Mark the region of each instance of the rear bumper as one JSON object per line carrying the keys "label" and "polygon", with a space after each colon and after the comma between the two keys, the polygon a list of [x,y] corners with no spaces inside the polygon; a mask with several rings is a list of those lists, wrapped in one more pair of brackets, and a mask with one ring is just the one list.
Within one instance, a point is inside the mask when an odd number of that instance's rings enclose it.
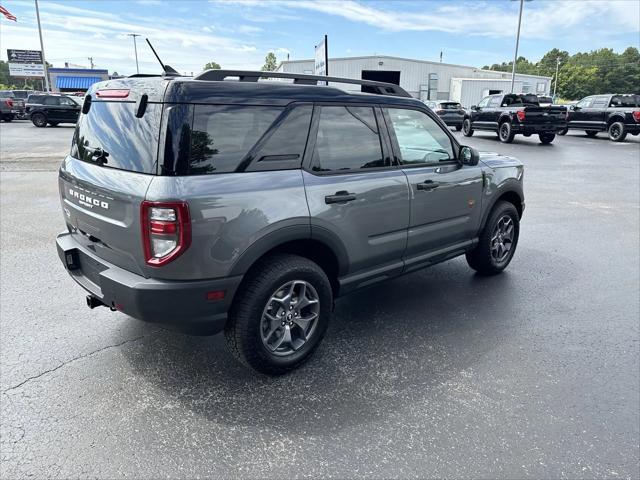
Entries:
{"label": "rear bumper", "polygon": [[[105,262],[75,241],[70,234],[65,232],[59,235],[56,240],[58,255],[71,277],[92,296],[97,298],[107,306],[143,321],[161,324],[187,333],[198,334],[215,334],[223,329],[227,318],[227,313],[242,276],[231,277],[209,280],[188,281],[162,280],[146,278]],[[207,292],[225,291],[224,299],[219,300],[207,300]],[[68,256],[75,261],[70,268],[67,260]]]}
{"label": "rear bumper", "polygon": [[513,129],[516,133],[528,134],[555,133],[562,131],[566,128],[566,124],[521,124],[515,123],[511,125]]}
{"label": "rear bumper", "polygon": [[440,116],[440,117],[444,122],[447,126],[462,126],[462,125],[464,118],[463,116],[457,117],[450,117]]}

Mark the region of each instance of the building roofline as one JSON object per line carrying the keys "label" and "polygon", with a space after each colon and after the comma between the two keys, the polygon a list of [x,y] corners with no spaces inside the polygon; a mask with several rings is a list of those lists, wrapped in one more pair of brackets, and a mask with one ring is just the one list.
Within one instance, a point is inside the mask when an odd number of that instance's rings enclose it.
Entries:
{"label": "building roofline", "polygon": [[59,72],[78,73],[78,72],[83,73],[108,73],[108,69],[89,69],[75,68],[53,67],[49,67],[47,71],[57,73]]}
{"label": "building roofline", "polygon": [[[441,62],[401,57],[386,55],[367,55],[369,56],[341,57],[329,58],[329,61],[359,60],[370,59],[383,58],[429,64],[434,65],[440,65],[453,67],[473,69],[480,72],[499,73],[510,73],[496,70],[489,70],[467,65],[453,64]],[[314,63],[314,59],[300,59],[298,60],[287,60],[281,61],[277,68],[279,68],[284,64],[309,62]],[[520,74],[516,72],[516,75],[550,79],[553,78],[542,75]]]}

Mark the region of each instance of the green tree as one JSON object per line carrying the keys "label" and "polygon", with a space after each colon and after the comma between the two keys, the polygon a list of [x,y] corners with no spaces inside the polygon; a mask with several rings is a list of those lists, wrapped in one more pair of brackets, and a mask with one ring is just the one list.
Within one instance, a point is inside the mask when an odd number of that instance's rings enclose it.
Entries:
{"label": "green tree", "polygon": [[203,69],[205,70],[214,69],[221,69],[221,66],[217,62],[211,61],[205,64]]}
{"label": "green tree", "polygon": [[265,71],[272,71],[276,70],[277,66],[277,59],[274,53],[270,52],[266,55],[265,59],[265,63],[260,70]]}

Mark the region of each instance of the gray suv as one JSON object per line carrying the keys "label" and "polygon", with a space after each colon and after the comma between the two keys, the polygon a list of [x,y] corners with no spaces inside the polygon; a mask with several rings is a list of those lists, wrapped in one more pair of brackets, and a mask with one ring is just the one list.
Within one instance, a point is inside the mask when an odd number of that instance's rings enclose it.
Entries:
{"label": "gray suv", "polygon": [[67,230],[56,238],[59,256],[72,278],[86,290],[88,307],[105,306],[141,320],[168,325],[190,333],[211,334],[224,331],[232,353],[245,364],[267,374],[282,374],[298,366],[313,353],[326,331],[335,299],[352,291],[462,255],[479,274],[498,274],[509,264],[515,252],[524,205],[522,164],[513,158],[481,153],[459,144],[436,114],[397,86],[379,82],[267,72],[209,70],[193,78],[174,76],[136,76],[95,84],[85,97],[70,151],[59,169],[59,189]]}

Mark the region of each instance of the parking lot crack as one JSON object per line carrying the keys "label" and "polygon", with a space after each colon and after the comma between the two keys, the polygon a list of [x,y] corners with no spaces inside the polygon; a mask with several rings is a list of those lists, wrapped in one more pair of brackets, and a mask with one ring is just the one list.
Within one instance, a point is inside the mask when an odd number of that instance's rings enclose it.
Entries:
{"label": "parking lot crack", "polygon": [[54,372],[72,363],[92,356],[109,349],[120,347],[127,344],[136,342],[144,338],[152,335],[157,332],[150,333],[152,334],[143,335],[130,339],[114,344],[105,346],[87,353],[74,357],[52,368],[45,370],[38,374],[29,377],[17,384],[2,391],[3,394],[13,391],[22,387],[28,383]]}

